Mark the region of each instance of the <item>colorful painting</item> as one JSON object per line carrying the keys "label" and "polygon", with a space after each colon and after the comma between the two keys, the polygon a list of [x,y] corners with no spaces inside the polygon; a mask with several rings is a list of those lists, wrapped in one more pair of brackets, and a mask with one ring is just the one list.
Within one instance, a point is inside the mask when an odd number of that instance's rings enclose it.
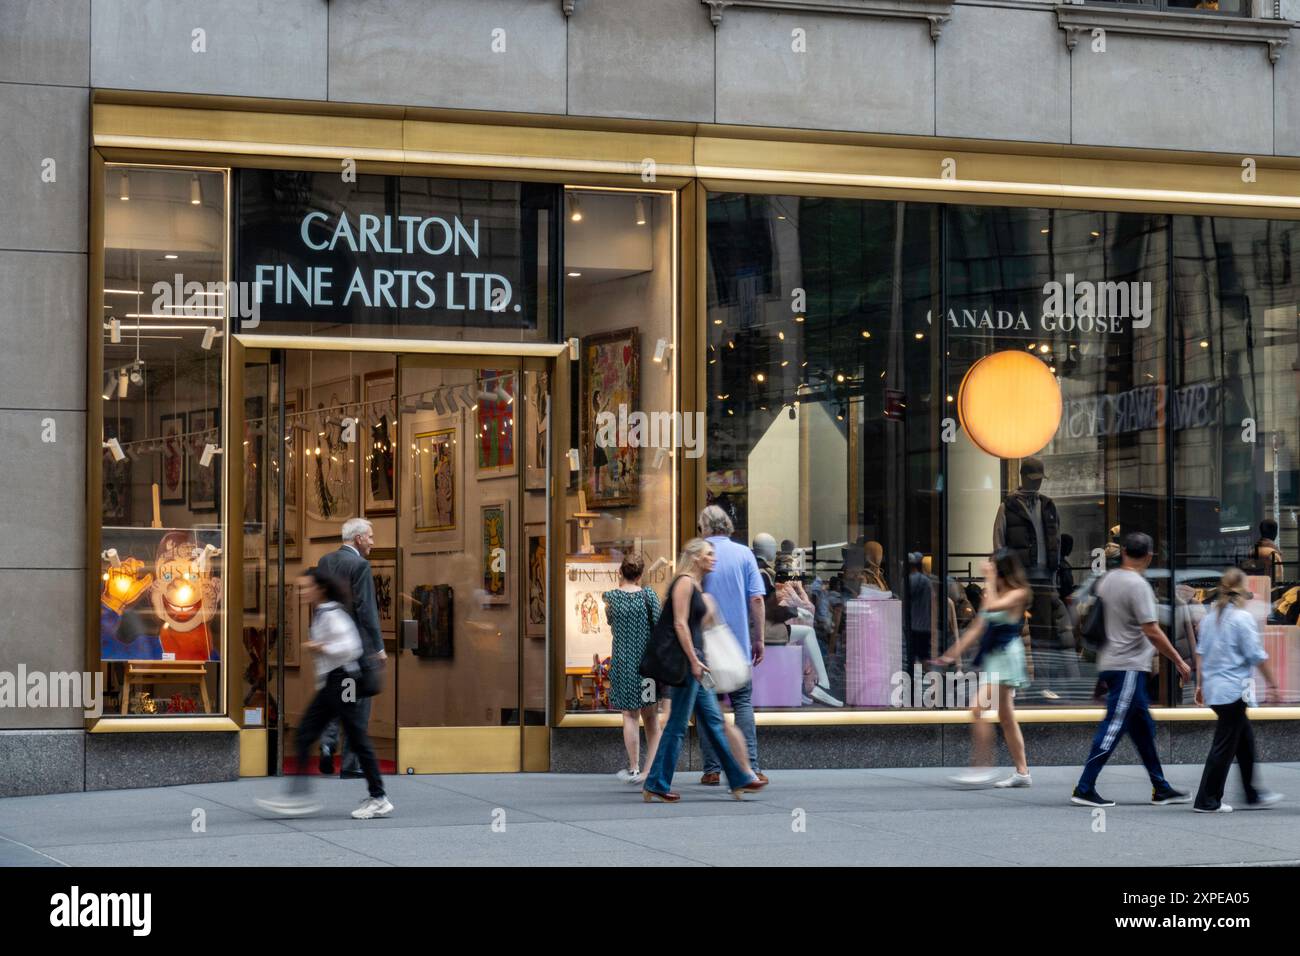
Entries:
{"label": "colorful painting", "polygon": [[527,592],[527,603],[525,619],[525,633],[527,637],[542,638],[546,636],[548,568],[546,558],[546,544],[545,523],[525,525]]}
{"label": "colorful painting", "polygon": [[220,458],[214,455],[206,467],[200,464],[200,458],[206,445],[210,443],[221,447],[219,410],[213,408],[191,412],[188,419],[189,433],[187,445],[191,452],[188,470],[188,508],[193,513],[215,512],[217,508],[220,467]]}
{"label": "colorful painting", "polygon": [[547,470],[547,441],[549,425],[550,398],[549,393],[550,381],[548,372],[527,372],[525,376],[528,400],[528,425],[526,447],[526,470],[525,481],[527,490],[544,490],[546,486]]}
{"label": "colorful painting", "polygon": [[396,549],[376,549],[371,550],[369,557],[374,586],[381,631],[385,636],[396,637],[397,599],[399,594],[398,585],[398,553]]}
{"label": "colorful painting", "polygon": [[583,338],[581,353],[581,458],[582,480],[588,508],[635,506],[640,498],[640,449],[621,442],[608,443],[596,440],[603,415],[611,415],[616,423],[639,409],[639,329],[629,328]]}
{"label": "colorful painting", "polygon": [[304,463],[307,531],[309,537],[315,539],[337,536],[342,523],[357,515],[357,443],[344,443],[343,418],[354,412],[356,381],[351,376],[313,385],[309,391],[305,419]]}
{"label": "colorful painting", "polygon": [[395,514],[395,453],[397,438],[397,425],[392,404],[395,393],[394,374],[390,369],[366,374],[363,379],[363,407],[358,430],[364,432],[365,452],[362,469],[364,513],[368,516]]}
{"label": "colorful painting", "polygon": [[511,569],[511,531],[509,521],[509,501],[503,501],[482,504],[480,511],[480,530],[482,578],[482,603],[490,605],[507,605],[509,601],[509,573]]}
{"label": "colorful painting", "polygon": [[421,416],[404,428],[403,447],[409,457],[409,466],[403,470],[411,477],[403,479],[410,494],[404,493],[404,501],[409,501],[413,523],[410,539],[413,550],[420,553],[462,550],[464,539],[464,488],[461,415],[457,414],[445,416]]}
{"label": "colorful painting", "polygon": [[571,556],[565,564],[565,647],[566,667],[591,668],[594,654],[603,660],[612,654],[612,634],[603,599],[604,592],[618,587],[621,580],[619,572],[620,562],[601,557],[591,560]]}
{"label": "colorful painting", "polygon": [[160,490],[160,502],[166,504],[184,504],[186,499],[186,452],[184,435],[187,427],[185,413],[160,416],[159,434],[162,440],[163,448],[161,459]]}
{"label": "colorful painting", "polygon": [[100,601],[101,659],[109,660],[220,661],[220,623],[214,619],[220,611],[222,590],[219,556],[220,532],[143,529],[117,529],[103,536],[103,544],[110,557],[102,567],[103,587]]}
{"label": "colorful painting", "polygon": [[479,474],[494,477],[510,476],[516,473],[514,416],[515,372],[482,370],[478,373],[475,444],[477,449],[477,469]]}
{"label": "colorful painting", "polygon": [[[114,461],[110,449],[104,448],[102,521],[105,526],[129,525],[131,521],[132,475],[132,460],[128,457],[120,461]],[[132,437],[132,419],[106,418],[103,426],[104,442],[116,438],[126,452]]]}

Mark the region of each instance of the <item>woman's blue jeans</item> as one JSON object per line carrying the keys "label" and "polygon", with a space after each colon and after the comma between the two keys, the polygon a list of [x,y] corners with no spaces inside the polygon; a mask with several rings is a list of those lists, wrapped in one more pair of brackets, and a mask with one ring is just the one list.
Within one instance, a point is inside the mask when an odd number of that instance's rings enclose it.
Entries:
{"label": "woman's blue jeans", "polygon": [[703,739],[707,739],[719,757],[730,789],[734,789],[751,781],[732,755],[725,733],[723,715],[715,693],[702,687],[692,676],[688,675],[686,684],[671,689],[671,713],[659,745],[656,757],[644,784],[646,790],[662,793],[669,792],[692,711],[696,714],[697,728]]}

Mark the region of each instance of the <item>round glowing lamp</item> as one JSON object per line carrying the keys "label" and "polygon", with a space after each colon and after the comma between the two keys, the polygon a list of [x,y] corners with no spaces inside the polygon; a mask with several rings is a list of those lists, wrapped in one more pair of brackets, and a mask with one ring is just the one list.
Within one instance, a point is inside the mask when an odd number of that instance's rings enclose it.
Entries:
{"label": "round glowing lamp", "polygon": [[1002,459],[1017,459],[1038,453],[1049,443],[1058,428],[1062,412],[1062,402],[1059,384],[1045,363],[1027,351],[1009,350],[990,354],[977,361],[966,373],[960,386],[957,404],[960,424],[972,442],[983,451]]}

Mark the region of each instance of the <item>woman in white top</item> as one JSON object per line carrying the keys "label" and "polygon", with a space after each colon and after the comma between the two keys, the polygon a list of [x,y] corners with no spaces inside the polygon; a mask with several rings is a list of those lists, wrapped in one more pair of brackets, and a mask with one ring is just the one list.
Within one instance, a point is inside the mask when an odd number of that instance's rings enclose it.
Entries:
{"label": "woman in white top", "polygon": [[[339,719],[353,751],[358,757],[369,788],[369,797],[351,815],[358,820],[386,816],[394,809],[385,794],[377,760],[359,711],[362,645],[356,625],[345,608],[349,600],[346,584],[313,566],[297,581],[301,598],[315,607],[310,629],[310,640],[302,645],[314,655],[317,692],[303,717],[296,735],[297,766],[301,770],[309,765],[309,752],[330,721]],[[258,801],[265,808],[284,815],[299,816],[317,812],[321,805],[309,798],[310,777],[300,772],[290,778],[290,793],[284,800]]]}

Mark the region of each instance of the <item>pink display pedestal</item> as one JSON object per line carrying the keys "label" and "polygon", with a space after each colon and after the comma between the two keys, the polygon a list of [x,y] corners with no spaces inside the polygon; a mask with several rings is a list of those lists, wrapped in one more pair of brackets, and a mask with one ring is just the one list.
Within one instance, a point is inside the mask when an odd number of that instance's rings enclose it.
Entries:
{"label": "pink display pedestal", "polygon": [[753,669],[753,681],[752,704],[756,707],[802,707],[803,665],[803,651],[801,645],[768,645],[765,650],[764,660]]}
{"label": "pink display pedestal", "polygon": [[878,600],[855,599],[846,602],[846,703],[850,706],[889,707],[894,674],[902,670],[902,626],[901,603],[898,599]]}

